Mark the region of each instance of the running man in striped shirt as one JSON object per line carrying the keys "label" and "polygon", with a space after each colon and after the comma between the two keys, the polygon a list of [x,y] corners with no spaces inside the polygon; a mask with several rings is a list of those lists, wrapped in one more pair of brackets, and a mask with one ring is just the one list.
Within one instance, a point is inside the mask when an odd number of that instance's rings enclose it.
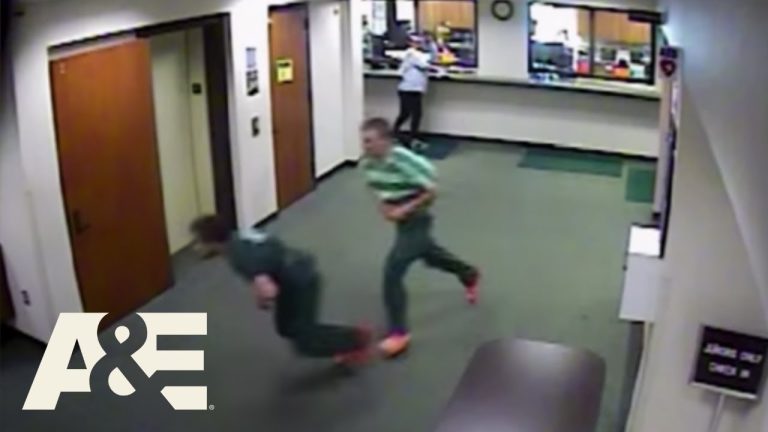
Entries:
{"label": "running man in striped shirt", "polygon": [[475,267],[464,262],[437,244],[431,234],[433,219],[429,210],[436,196],[436,169],[428,160],[406,148],[395,144],[391,127],[386,120],[377,118],[366,121],[361,128],[365,157],[362,164],[369,187],[373,190],[380,202],[379,209],[384,218],[396,225],[396,238],[385,262],[384,277],[384,297],[389,323],[389,333],[380,344],[381,351],[388,357],[394,357],[406,350],[410,342],[410,335],[407,323],[407,297],[403,280],[410,265],[421,259],[426,265],[456,275],[464,287],[467,301],[472,305],[478,300],[479,272]]}

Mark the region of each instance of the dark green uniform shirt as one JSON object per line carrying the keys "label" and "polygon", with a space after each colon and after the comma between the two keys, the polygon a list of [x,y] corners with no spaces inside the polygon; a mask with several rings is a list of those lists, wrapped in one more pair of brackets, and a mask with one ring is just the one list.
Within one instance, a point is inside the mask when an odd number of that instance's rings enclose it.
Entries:
{"label": "dark green uniform shirt", "polygon": [[268,275],[280,288],[276,304],[275,322],[279,335],[290,337],[299,332],[301,328],[315,319],[320,285],[313,257],[308,253],[287,247],[278,239],[256,229],[248,229],[236,233],[229,244],[228,259],[233,269],[249,283],[258,275]]}
{"label": "dark green uniform shirt", "polygon": [[279,285],[292,285],[315,274],[314,258],[308,253],[288,247],[277,238],[257,229],[247,229],[236,233],[229,245],[228,258],[233,269],[246,280],[251,281],[257,276],[263,274],[270,276]]}
{"label": "dark green uniform shirt", "polygon": [[234,235],[229,245],[228,256],[231,265],[236,272],[246,280],[251,281],[257,276],[263,274],[270,276],[275,281],[281,279],[286,252],[285,246],[276,238],[256,229],[250,229],[238,232]]}

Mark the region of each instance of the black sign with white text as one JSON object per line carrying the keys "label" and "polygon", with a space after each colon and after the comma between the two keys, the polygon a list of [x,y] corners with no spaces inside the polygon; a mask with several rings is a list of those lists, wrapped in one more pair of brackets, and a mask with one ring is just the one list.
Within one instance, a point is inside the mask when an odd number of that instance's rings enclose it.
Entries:
{"label": "black sign with white text", "polygon": [[768,339],[710,327],[704,327],[702,334],[692,381],[696,384],[702,385],[727,392],[733,396],[754,399],[758,397],[761,389],[768,352]]}

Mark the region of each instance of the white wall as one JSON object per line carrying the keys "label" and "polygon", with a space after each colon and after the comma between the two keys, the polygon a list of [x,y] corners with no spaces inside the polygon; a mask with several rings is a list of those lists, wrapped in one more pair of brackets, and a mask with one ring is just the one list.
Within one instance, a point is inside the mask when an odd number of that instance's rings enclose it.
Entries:
{"label": "white wall", "polygon": [[344,137],[347,160],[358,160],[361,154],[359,135],[359,128],[363,120],[365,103],[364,96],[363,59],[363,36],[362,19],[364,12],[363,0],[349,0],[342,3],[342,51],[344,60],[342,73],[344,85],[342,95],[344,102]]}
{"label": "white wall", "polygon": [[514,0],[515,14],[509,21],[500,21],[493,17],[491,10],[492,0],[478,0],[478,74],[516,78],[528,78],[527,62],[528,39],[528,13],[527,0]]}
{"label": "white wall", "polygon": [[[501,21],[495,18],[492,14],[491,6],[494,0],[477,0],[478,42],[478,74],[483,75],[516,78],[528,78],[527,54],[528,46],[528,0],[513,0],[515,12],[512,18],[507,21]],[[558,0],[557,3],[568,3],[620,8],[632,8],[654,10],[659,6],[657,0]]]}
{"label": "white wall", "polygon": [[[683,101],[678,160],[675,177],[667,255],[664,272],[668,282],[650,347],[647,373],[637,412],[638,424],[634,431],[705,431],[716,400],[714,395],[688,385],[701,324],[706,324],[763,336],[768,335],[768,324],[761,306],[760,297],[732,206],[710,149],[711,141],[708,137],[698,108],[690,102],[692,95],[688,92]],[[729,400],[720,431],[763,432],[761,413],[768,410],[768,398],[757,404]]]}
{"label": "white wall", "polygon": [[[239,224],[246,227],[272,213],[276,208],[269,86],[270,73],[261,73],[261,93],[255,97],[247,97],[245,82],[245,47],[258,46],[259,63],[263,69],[268,63],[267,20],[267,4],[248,0],[139,1],[125,2],[117,0],[53,2],[28,7],[27,13],[16,24],[17,33],[13,43],[15,87],[17,97],[18,135],[21,163],[33,216],[21,220],[34,221],[37,237],[45,240],[45,247],[40,248],[45,281],[50,288],[49,293],[52,314],[82,311],[64,215],[56,151],[48,70],[48,46],[158,23],[222,12],[231,13],[231,46],[234,54],[229,66],[232,79],[230,92],[234,179]],[[40,262],[27,255],[24,263],[12,267],[12,271],[23,271],[26,278]],[[250,119],[257,115],[262,118],[262,134],[254,139],[250,132]],[[26,248],[20,239],[6,245],[13,252]],[[7,210],[3,205],[3,220]]]}
{"label": "white wall", "polygon": [[[680,167],[676,176],[672,208],[669,273],[673,280],[669,299],[651,345],[651,362],[645,391],[641,399],[641,431],[682,430],[703,430],[714,403],[713,398],[686,386],[684,373],[690,370],[693,340],[699,323],[710,323],[767,336],[768,327],[768,184],[765,168],[768,164],[768,148],[765,144],[768,133],[768,104],[763,72],[768,65],[768,47],[765,43],[764,17],[768,14],[768,5],[764,1],[750,0],[735,3],[712,0],[671,0],[664,5],[670,15],[666,30],[672,42],[684,48],[682,76],[685,88],[682,107]],[[768,403],[764,396],[759,404],[729,402],[721,431],[764,432],[768,429]]]}
{"label": "white wall", "polygon": [[[492,0],[478,0],[478,41],[479,45],[478,60],[478,73],[482,75],[499,76],[518,78],[528,78],[527,54],[528,48],[528,0],[514,0],[515,8],[515,15],[509,21],[500,21],[493,17],[491,10]],[[658,0],[558,0],[557,3],[587,5],[618,8],[632,8],[648,10],[654,10],[658,8]]]}
{"label": "white wall", "polygon": [[[658,153],[658,102],[553,90],[463,83],[433,82],[425,102],[425,109],[422,129],[428,132],[537,143],[553,144],[575,148],[607,151],[642,156],[655,157]],[[368,78],[365,83],[365,111],[367,116],[382,116],[392,119],[397,115],[397,79]]]}
{"label": "white wall", "polygon": [[[690,89],[690,104],[698,109],[737,218],[761,292],[765,312],[768,317],[768,208],[768,178],[765,174],[765,168],[768,164],[768,121],[768,107],[764,72],[768,66],[768,44],[764,42],[766,35],[764,17],[768,16],[768,3],[760,0],[744,0],[735,5],[714,0],[675,0],[666,2],[670,21],[666,29],[672,42],[683,47],[685,58],[684,79]],[[720,29],[716,33],[700,29]],[[750,53],[746,57],[739,53]]]}
{"label": "white wall", "polygon": [[[230,13],[231,38],[226,42],[233,53],[228,62],[231,139],[233,158],[233,175],[238,222],[241,227],[247,227],[275,212],[277,208],[272,132],[267,14],[269,5],[292,3],[288,0],[255,1],[251,0],[178,0],[168,1],[138,0],[130,2],[119,0],[72,0],[65,2],[48,2],[27,6],[26,14],[15,22],[16,34],[12,45],[14,74],[18,78],[13,87],[14,94],[19,95],[16,106],[18,134],[7,133],[9,128],[3,127],[3,143],[2,164],[2,175],[24,180],[22,184],[3,182],[0,226],[7,230],[7,220],[19,220],[30,225],[28,234],[15,223],[13,237],[3,233],[3,244],[13,257],[9,271],[17,277],[14,290],[27,289],[32,297],[38,289],[42,301],[34,301],[35,316],[29,319],[36,329],[28,332],[45,341],[59,312],[77,312],[82,310],[67,230],[59,177],[48,70],[48,48],[55,45],[165,22],[220,13]],[[344,35],[351,34],[358,39],[344,44],[345,84],[340,95],[346,102],[342,111],[346,120],[362,117],[362,77],[361,26],[358,0],[351,0],[352,4],[345,5]],[[257,47],[261,93],[253,97],[246,95],[245,68],[247,47]],[[346,121],[344,130],[346,158],[354,158],[357,153],[357,120],[352,126]],[[253,117],[261,118],[261,134],[253,138],[250,126]],[[44,239],[44,246],[34,251],[34,238]],[[315,79],[315,86],[324,86],[322,79]],[[47,297],[50,307],[42,307]],[[357,64],[348,64],[346,59],[352,59]],[[349,143],[354,130],[354,144]]]}
{"label": "white wall", "polygon": [[659,0],[559,0],[555,3],[581,5],[587,5],[600,7],[624,8],[629,9],[638,9],[653,10],[658,8],[659,4]]}
{"label": "white wall", "polygon": [[[433,82],[429,91],[422,128],[428,132],[558,145],[567,147],[614,152],[637,156],[656,157],[658,153],[658,102],[551,90],[439,82]],[[491,13],[492,0],[478,0],[478,75],[499,78],[528,79],[528,0],[515,0],[515,15],[508,21],[498,21]],[[367,116],[376,115],[394,118],[398,108],[395,79],[367,78],[365,82],[365,111]],[[657,9],[656,0],[608,0],[586,1],[566,0],[573,3],[622,8]]]}
{"label": "white wall", "polygon": [[[192,239],[188,226],[199,215],[215,213],[215,198],[209,129],[208,107],[206,93],[205,63],[202,30],[196,29],[155,36],[150,39],[152,62],[153,90],[157,141],[159,153],[164,204],[165,220],[170,254],[175,253],[189,244]],[[191,89],[193,82],[202,85],[203,93],[193,94]]]}
{"label": "white wall", "polygon": [[198,199],[192,136],[192,119],[191,115],[187,49],[185,32],[176,32],[153,37],[150,41],[156,133],[159,157],[164,206],[165,221],[170,253],[175,253],[189,244],[192,239],[188,226],[200,213]]}
{"label": "white wall", "polygon": [[190,86],[195,83],[202,84],[202,93],[196,94],[189,93],[193,155],[197,198],[200,214],[212,214],[216,212],[215,190],[212,161],[210,135],[210,129],[206,81],[205,58],[202,29],[186,30],[186,41],[189,81]]}
{"label": "white wall", "polygon": [[343,65],[342,40],[342,15],[340,1],[313,3],[309,5],[310,50],[311,62],[312,98],[315,156],[315,175],[319,176],[334,168],[347,159],[344,141],[344,101],[342,96],[344,83],[342,69]]}
{"label": "white wall", "polygon": [[[21,164],[21,153],[18,141],[12,86],[11,69],[4,68],[0,77],[0,210],[0,243],[3,247],[3,251],[15,314],[13,325],[22,332],[38,339],[46,339],[53,327],[49,303],[48,287],[44,279],[39,246],[34,224],[34,217]],[[22,289],[28,293],[30,305],[25,305],[23,301]]]}

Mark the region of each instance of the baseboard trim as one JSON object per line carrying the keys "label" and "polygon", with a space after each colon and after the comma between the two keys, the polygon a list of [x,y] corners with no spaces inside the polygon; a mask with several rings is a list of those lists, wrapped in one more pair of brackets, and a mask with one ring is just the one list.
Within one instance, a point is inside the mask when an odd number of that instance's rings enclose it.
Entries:
{"label": "baseboard trim", "polygon": [[[354,168],[358,165],[358,161],[354,160],[345,160],[315,179],[313,190],[321,183],[339,172],[349,168]],[[281,210],[276,210],[252,225],[253,228],[261,229],[268,225],[278,218]]]}
{"label": "baseboard trim", "polygon": [[509,144],[533,148],[539,148],[543,147],[561,150],[566,150],[592,154],[619,156],[640,161],[652,162],[656,162],[658,158],[656,157],[616,152],[594,149],[579,148],[561,144],[501,139],[502,138],[493,138],[481,137],[470,135],[465,135],[438,133],[425,132],[422,134],[428,137],[438,138],[455,139],[497,144]]}
{"label": "baseboard trim", "polygon": [[0,323],[0,343],[4,344],[11,340],[15,338],[22,339],[32,342],[42,347],[46,347],[48,344],[26,333],[21,331],[13,326],[9,323]]}
{"label": "baseboard trim", "polygon": [[252,227],[258,229],[262,228],[272,222],[278,217],[279,213],[279,211],[275,211],[253,224]]}
{"label": "baseboard trim", "polygon": [[321,175],[317,177],[315,183],[317,184],[326,180],[339,172],[349,168],[353,168],[358,165],[358,161],[350,160],[346,160],[341,162],[332,168]]}

